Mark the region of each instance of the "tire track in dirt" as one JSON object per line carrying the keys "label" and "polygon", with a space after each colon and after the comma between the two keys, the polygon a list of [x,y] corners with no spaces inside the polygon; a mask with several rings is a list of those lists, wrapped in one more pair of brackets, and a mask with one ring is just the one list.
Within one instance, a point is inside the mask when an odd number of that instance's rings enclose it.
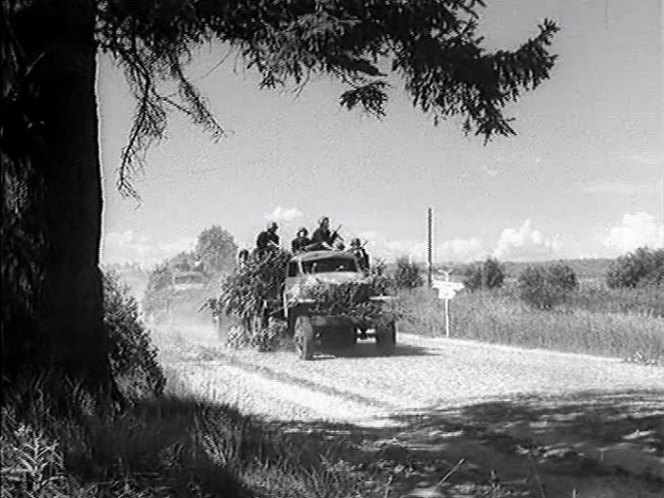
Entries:
{"label": "tire track in dirt", "polygon": [[311,382],[303,382],[299,379],[282,375],[262,367],[257,368],[253,365],[227,359],[219,361],[171,363],[170,367],[177,370],[180,381],[184,383],[188,392],[205,400],[226,402],[242,410],[270,418],[284,420],[319,420],[350,421],[363,425],[372,425],[377,420],[386,418],[393,412],[395,407],[381,402],[334,389]]}
{"label": "tire track in dirt", "polygon": [[357,404],[389,411],[396,411],[400,409],[398,405],[373,397],[358,394],[351,391],[347,391],[343,390],[289,374],[264,365],[257,364],[241,360],[235,357],[227,356],[229,364],[242,370],[251,373],[258,373],[271,380],[283,383],[299,386],[311,391],[321,393],[333,397],[339,397]]}

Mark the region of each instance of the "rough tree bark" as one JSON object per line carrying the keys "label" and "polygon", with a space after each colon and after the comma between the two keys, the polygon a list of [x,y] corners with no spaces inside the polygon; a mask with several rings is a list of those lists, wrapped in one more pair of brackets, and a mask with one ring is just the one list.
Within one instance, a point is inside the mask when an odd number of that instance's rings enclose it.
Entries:
{"label": "rough tree bark", "polygon": [[[95,0],[40,0],[20,9],[12,23],[14,40],[25,62],[32,67],[28,75],[35,111],[32,126],[35,136],[30,139],[29,149],[23,158],[3,154],[3,195],[10,187],[27,193],[30,202],[11,205],[13,220],[33,223],[29,229],[19,227],[12,234],[41,232],[29,241],[14,240],[11,248],[31,255],[14,259],[14,273],[6,271],[3,254],[3,289],[29,295],[11,296],[14,303],[30,303],[34,320],[3,314],[3,358],[5,379],[10,381],[27,368],[38,371],[54,367],[94,388],[112,386],[112,380],[107,354],[107,340],[102,321],[103,305],[101,276],[98,268],[102,205],[95,81],[96,76],[95,17]],[[32,266],[37,285],[25,286],[7,280],[19,275],[27,260]],[[25,168],[29,168],[31,181],[26,181]]]}

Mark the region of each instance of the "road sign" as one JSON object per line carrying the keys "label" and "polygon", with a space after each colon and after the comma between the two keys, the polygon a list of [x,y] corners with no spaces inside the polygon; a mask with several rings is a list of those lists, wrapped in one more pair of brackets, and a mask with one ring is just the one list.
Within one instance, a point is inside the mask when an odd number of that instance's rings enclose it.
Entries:
{"label": "road sign", "polygon": [[451,299],[455,296],[456,292],[454,289],[445,287],[443,288],[438,288],[438,298],[441,299],[447,300]]}
{"label": "road sign", "polygon": [[452,299],[458,291],[465,287],[463,284],[464,283],[447,281],[437,280],[433,280],[432,286],[438,290],[438,295],[439,299]]}
{"label": "road sign", "polygon": [[[450,337],[450,324],[449,305],[449,301],[454,297],[456,293],[465,286],[459,282],[454,282],[447,280],[434,280],[432,283],[432,287],[437,289],[438,293],[438,298],[444,300],[445,306],[445,321],[446,337]],[[449,274],[445,276],[449,277]]]}

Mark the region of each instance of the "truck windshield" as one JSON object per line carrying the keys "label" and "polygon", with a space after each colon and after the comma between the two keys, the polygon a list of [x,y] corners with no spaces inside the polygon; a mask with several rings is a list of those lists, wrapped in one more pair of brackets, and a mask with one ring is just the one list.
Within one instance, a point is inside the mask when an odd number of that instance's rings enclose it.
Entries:
{"label": "truck windshield", "polygon": [[358,272],[355,259],[338,257],[336,258],[329,258],[312,261],[305,261],[302,264],[304,273],[318,273],[341,272]]}

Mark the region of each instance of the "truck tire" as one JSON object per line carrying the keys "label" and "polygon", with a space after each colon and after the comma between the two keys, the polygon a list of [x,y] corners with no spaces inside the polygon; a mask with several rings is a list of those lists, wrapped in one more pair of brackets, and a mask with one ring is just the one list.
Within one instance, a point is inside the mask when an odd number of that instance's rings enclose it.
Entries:
{"label": "truck tire", "polygon": [[348,349],[355,347],[357,340],[357,334],[356,330],[354,326],[345,327],[341,332],[342,336],[342,342],[341,344],[343,348]]}
{"label": "truck tire", "polygon": [[390,322],[385,325],[377,327],[376,334],[376,343],[380,354],[387,356],[393,354],[396,344],[396,329],[395,322]]}
{"label": "truck tire", "polygon": [[287,334],[290,336],[294,336],[295,326],[297,319],[303,312],[297,307],[293,307],[288,310],[287,323]]}
{"label": "truck tire", "polygon": [[314,347],[314,327],[309,316],[299,315],[296,320],[294,330],[294,342],[300,359],[307,361],[313,359]]}

